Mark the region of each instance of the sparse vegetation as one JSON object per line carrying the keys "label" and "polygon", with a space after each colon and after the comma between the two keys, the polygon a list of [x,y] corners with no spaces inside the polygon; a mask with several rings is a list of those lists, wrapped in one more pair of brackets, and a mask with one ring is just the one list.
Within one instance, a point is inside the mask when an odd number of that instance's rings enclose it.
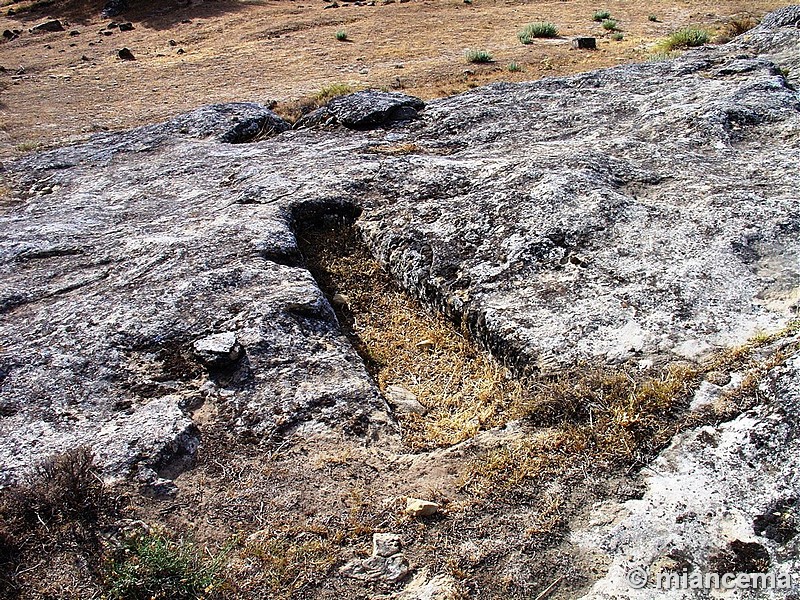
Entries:
{"label": "sparse vegetation", "polygon": [[276,105],[275,111],[284,118],[293,123],[303,116],[324,105],[332,99],[336,97],[349,94],[357,91],[351,85],[344,83],[332,83],[322,88],[316,93],[309,97],[304,98],[288,103]]}
{"label": "sparse vegetation", "polygon": [[710,38],[707,30],[696,28],[684,28],[673,33],[659,45],[660,50],[664,52],[669,52],[675,50],[701,46],[707,43]]}
{"label": "sparse vegetation", "polygon": [[346,30],[338,30],[335,34],[336,39],[339,41],[346,41],[349,39]]}
{"label": "sparse vegetation", "polygon": [[604,19],[601,24],[604,29],[608,31],[616,31],[618,27],[618,22],[614,19]]}
{"label": "sparse vegetation", "polygon": [[611,17],[610,11],[606,10],[599,10],[594,13],[592,19],[596,22],[601,22]]}
{"label": "sparse vegetation", "polygon": [[535,22],[527,25],[518,33],[518,38],[522,44],[531,44],[535,38],[553,38],[558,36],[558,28],[553,23],[547,22]]}
{"label": "sparse vegetation", "polygon": [[488,63],[493,62],[493,57],[491,53],[485,50],[472,49],[465,51],[465,58],[468,63]]}
{"label": "sparse vegetation", "polygon": [[657,22],[659,21],[657,16],[653,14],[652,14],[648,16],[648,21],[653,22]]}
{"label": "sparse vegetation", "polygon": [[21,586],[20,573],[31,573],[46,586],[57,579],[57,574],[51,574],[51,582],[39,576],[47,572],[49,562],[64,556],[72,556],[87,565],[96,564],[103,550],[98,534],[106,514],[114,512],[114,505],[105,493],[103,485],[97,474],[92,453],[83,446],[43,460],[23,481],[0,490],[0,582],[11,590]]}
{"label": "sparse vegetation", "polygon": [[726,43],[738,36],[752,29],[758,25],[758,21],[751,17],[744,17],[742,18],[732,19],[719,28],[713,42],[720,44]]}
{"label": "sparse vegetation", "polygon": [[512,62],[508,64],[507,68],[509,72],[519,72],[523,71],[523,67],[521,65],[514,61],[512,61]]}
{"label": "sparse vegetation", "polygon": [[221,552],[212,560],[205,559],[197,547],[185,541],[174,542],[159,534],[143,534],[135,536],[126,542],[116,559],[110,563],[108,575],[108,597],[113,600],[195,600],[206,597],[222,583],[220,572],[225,553]]}
{"label": "sparse vegetation", "polygon": [[15,148],[18,152],[26,153],[35,150],[40,146],[40,142],[30,141],[28,142],[24,142],[16,145]]}
{"label": "sparse vegetation", "polygon": [[617,32],[610,36],[612,40],[617,41],[621,41],[624,39],[624,35],[619,32]]}
{"label": "sparse vegetation", "polygon": [[[539,427],[538,433],[524,438],[512,445],[503,445],[472,462],[464,474],[464,487],[482,495],[497,493],[513,488],[526,480],[541,480],[561,476],[575,468],[607,469],[640,463],[653,456],[681,429],[701,425],[704,419],[716,420],[735,416],[754,401],[756,389],[761,378],[800,346],[797,340],[776,347],[766,360],[754,355],[755,351],[797,334],[800,329],[800,321],[794,321],[781,331],[771,335],[756,336],[749,342],[737,348],[722,352],[701,365],[673,364],[659,373],[644,377],[631,368],[588,369],[541,385],[536,394],[521,401],[519,416]],[[706,414],[697,413],[681,416],[692,393],[703,377],[715,372],[746,371],[747,375],[739,390],[722,397]]]}

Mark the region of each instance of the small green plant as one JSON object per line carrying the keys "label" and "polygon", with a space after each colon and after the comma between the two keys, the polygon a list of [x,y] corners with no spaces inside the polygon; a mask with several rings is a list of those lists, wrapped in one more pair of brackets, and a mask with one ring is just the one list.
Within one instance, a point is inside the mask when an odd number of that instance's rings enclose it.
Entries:
{"label": "small green plant", "polygon": [[604,29],[608,31],[616,31],[618,23],[615,19],[604,19],[601,24]]}
{"label": "small green plant", "polygon": [[522,44],[531,44],[535,38],[553,38],[558,36],[558,28],[553,23],[547,22],[535,22],[527,25],[518,33],[518,38]]}
{"label": "small green plant", "polygon": [[195,546],[185,541],[174,542],[158,534],[144,534],[127,541],[118,558],[111,563],[108,576],[108,598],[115,600],[194,600],[212,591],[221,584],[220,572],[225,553],[220,553],[215,559],[210,561],[203,558]]}
{"label": "small green plant", "polygon": [[523,71],[523,69],[521,65],[514,61],[512,61],[508,66],[507,68],[509,72],[519,72]]}
{"label": "small green plant", "polygon": [[468,63],[489,63],[493,61],[493,57],[491,53],[485,50],[478,50],[470,49],[465,52],[465,57]]}
{"label": "small green plant", "polygon": [[617,32],[610,36],[612,40],[617,41],[622,41],[624,38],[623,34],[619,32]]}
{"label": "small green plant", "polygon": [[312,98],[321,105],[336,97],[349,94],[354,91],[350,85],[345,83],[332,83],[320,89]]}
{"label": "small green plant", "polygon": [[344,30],[338,30],[335,35],[336,39],[339,41],[345,41],[349,40],[347,32]]}
{"label": "small green plant", "polygon": [[658,18],[656,15],[652,14],[648,16],[648,21],[653,22],[658,22]]}
{"label": "small green plant", "polygon": [[15,145],[15,149],[20,152],[30,152],[37,149],[40,146],[39,142],[29,141],[30,142],[25,142]]}
{"label": "small green plant", "polygon": [[610,11],[606,10],[599,10],[593,13],[593,21],[597,22],[601,22],[611,17]]}
{"label": "small green plant", "polygon": [[664,51],[668,52],[673,50],[701,46],[707,43],[710,38],[707,30],[695,28],[684,28],[673,33],[660,44],[660,48]]}

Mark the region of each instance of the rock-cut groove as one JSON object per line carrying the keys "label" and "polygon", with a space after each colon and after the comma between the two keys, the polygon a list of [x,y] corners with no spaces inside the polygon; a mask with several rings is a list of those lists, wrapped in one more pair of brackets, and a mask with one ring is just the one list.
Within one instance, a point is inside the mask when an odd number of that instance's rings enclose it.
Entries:
{"label": "rock-cut groove", "polygon": [[342,330],[359,354],[403,424],[406,440],[413,449],[424,449],[455,444],[474,435],[481,429],[506,422],[509,407],[524,395],[524,386],[486,352],[481,350],[449,320],[439,314],[431,314],[401,289],[394,279],[385,272],[371,254],[358,228],[359,208],[348,203],[331,206],[302,206],[293,214],[293,230],[307,267],[334,308]]}

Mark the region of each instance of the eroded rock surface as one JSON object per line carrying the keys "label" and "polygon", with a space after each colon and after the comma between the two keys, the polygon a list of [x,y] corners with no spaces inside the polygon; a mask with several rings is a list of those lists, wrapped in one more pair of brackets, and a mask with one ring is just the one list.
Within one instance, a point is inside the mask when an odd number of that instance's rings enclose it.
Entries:
{"label": "eroded rock surface", "polygon": [[[647,470],[647,490],[642,498],[621,504],[610,503],[594,508],[592,521],[572,534],[576,545],[605,557],[610,563],[607,575],[595,584],[584,599],[635,599],[708,597],[708,590],[690,589],[663,577],[671,573],[768,573],[775,577],[774,583],[761,589],[741,591],[742,597],[787,598],[800,591],[797,573],[800,476],[797,467],[800,445],[798,416],[800,408],[800,353],[771,371],[760,387],[765,403],[720,426],[706,426],[676,437],[672,444]],[[628,579],[633,569],[642,569],[650,579],[642,589],[635,589]],[[714,591],[732,597],[733,590],[720,588]],[[786,588],[777,577],[785,577]]]}
{"label": "eroded rock surface", "polygon": [[[139,469],[156,475],[197,446],[191,411],[212,402],[220,419],[241,435],[265,440],[300,427],[389,440],[397,432],[389,410],[359,358],[340,331],[333,310],[304,266],[292,229],[298,221],[332,213],[360,216],[357,224],[377,258],[414,295],[468,326],[482,345],[521,371],[558,369],[579,359],[613,362],[634,358],[657,361],[700,356],[712,349],[744,341],[759,329],[775,330],[796,314],[800,290],[800,174],[800,96],[784,74],[799,71],[800,9],[792,7],[769,17],[762,26],[724,47],[699,49],[676,60],[620,67],[567,78],[490,86],[429,103],[417,120],[389,130],[306,129],[286,131],[254,143],[226,144],[220,138],[246,120],[267,118],[268,108],[252,104],[216,105],[188,113],[163,124],[97,137],[87,143],[29,156],[5,167],[9,191],[2,200],[0,255],[0,463],[4,480],[54,451],[88,442],[94,447],[110,475]],[[233,333],[237,344],[223,365],[198,357],[198,342]],[[363,113],[362,97],[340,99],[328,109],[340,115]]]}

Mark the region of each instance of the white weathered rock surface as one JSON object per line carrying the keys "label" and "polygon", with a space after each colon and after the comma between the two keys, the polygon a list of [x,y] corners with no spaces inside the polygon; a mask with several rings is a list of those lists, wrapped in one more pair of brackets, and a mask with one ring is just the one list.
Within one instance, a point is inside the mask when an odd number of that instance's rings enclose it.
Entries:
{"label": "white weathered rock surface", "polygon": [[408,575],[410,568],[408,561],[402,553],[402,543],[399,535],[391,533],[374,533],[373,538],[373,548],[372,555],[365,559],[355,559],[341,567],[339,572],[347,577],[367,581],[381,581],[389,583],[398,582]]}
{"label": "white weathered rock surface", "polygon": [[[682,589],[656,590],[659,572],[664,568],[699,573],[751,572],[764,563],[769,574],[795,574],[794,582],[790,589],[761,590],[736,596],[730,591],[717,597],[785,598],[800,592],[798,569],[800,519],[798,512],[800,496],[800,353],[783,365],[773,370],[761,385],[765,403],[718,427],[706,426],[676,437],[670,447],[647,469],[647,490],[641,499],[597,507],[593,521],[572,534],[574,544],[610,562],[607,575],[595,584],[584,599],[643,600],[653,598],[707,598],[707,591]],[[643,589],[633,589],[626,578],[630,569],[643,568],[650,576],[650,584]]]}
{"label": "white weathered rock surface", "polygon": [[[383,399],[339,328],[331,307],[304,266],[293,233],[294,224],[326,212],[361,215],[358,225],[377,257],[411,293],[467,325],[486,348],[519,369],[554,368],[582,357],[611,362],[636,357],[644,361],[699,356],[710,349],[743,341],[759,329],[776,329],[796,312],[800,286],[800,95],[790,83],[800,70],[800,9],[793,7],[771,15],[762,26],[725,47],[700,49],[676,60],[628,66],[530,83],[493,85],[430,103],[413,123],[392,131],[331,128],[286,131],[252,144],[225,144],[219,138],[247,119],[273,119],[265,107],[249,104],[208,106],[160,125],[96,137],[88,143],[29,156],[5,167],[9,192],[0,210],[0,479],[6,480],[48,453],[82,443],[91,443],[111,475],[141,468],[156,473],[197,446],[190,408],[203,400],[216,405],[218,418],[240,434],[270,439],[307,422],[368,439],[396,430]],[[196,340],[233,332],[242,352],[224,369],[201,362],[191,348]],[[417,151],[403,156],[375,150],[394,143]],[[335,105],[345,115],[346,99]]]}

